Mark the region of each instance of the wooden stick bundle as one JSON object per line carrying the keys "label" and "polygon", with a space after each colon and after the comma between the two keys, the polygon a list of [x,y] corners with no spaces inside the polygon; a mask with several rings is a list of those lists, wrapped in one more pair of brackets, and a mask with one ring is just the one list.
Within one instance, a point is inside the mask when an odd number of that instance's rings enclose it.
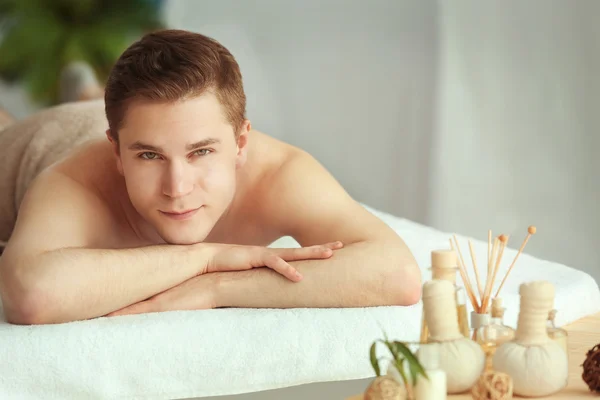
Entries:
{"label": "wooden stick bundle", "polygon": [[[454,242],[450,239],[451,248],[457,252],[459,257],[459,270],[468,296],[475,311],[483,314],[488,313],[495,281],[499,270],[504,251],[508,242],[509,236],[503,234],[495,238],[492,246],[492,231],[488,230],[487,273],[485,284],[482,286],[475,256],[472,244],[470,240],[468,242],[475,275],[480,302],[477,301],[477,295],[472,288],[456,235],[453,235]],[[500,292],[515,264],[519,256],[523,251],[530,237],[536,233],[536,227],[531,225],[528,229],[528,234],[525,239],[504,277],[494,296],[497,298]]]}

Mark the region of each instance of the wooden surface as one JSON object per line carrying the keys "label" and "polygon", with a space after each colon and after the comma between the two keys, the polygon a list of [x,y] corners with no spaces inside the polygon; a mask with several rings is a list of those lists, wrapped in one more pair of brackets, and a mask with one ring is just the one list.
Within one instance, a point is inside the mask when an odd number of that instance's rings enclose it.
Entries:
{"label": "wooden surface", "polygon": [[[560,392],[552,396],[546,397],[539,397],[536,399],[569,400],[574,400],[588,398],[593,398],[600,399],[600,393],[594,393],[589,390],[582,378],[582,369],[581,365],[585,359],[587,351],[600,342],[600,313],[584,318],[564,327],[568,331],[569,337],[568,343],[569,359],[569,379],[568,386]],[[449,395],[447,400],[473,400],[469,391],[467,393],[459,395]],[[347,400],[362,400],[364,395],[360,394],[355,396],[345,399]],[[520,398],[518,395],[513,397]]]}

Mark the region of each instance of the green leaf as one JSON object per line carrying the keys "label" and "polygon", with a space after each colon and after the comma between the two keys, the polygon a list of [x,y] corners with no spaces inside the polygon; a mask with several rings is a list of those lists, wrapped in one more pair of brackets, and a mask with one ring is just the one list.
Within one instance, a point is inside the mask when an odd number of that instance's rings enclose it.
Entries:
{"label": "green leaf", "polygon": [[[393,356],[393,361],[390,362],[395,366],[407,387],[416,384],[419,375],[423,375],[426,379],[430,379],[420,362],[407,345],[406,343],[399,341],[390,341],[384,330],[382,330],[385,340],[379,339],[372,344],[370,352],[371,364],[379,377],[381,373],[379,365],[379,361],[376,356],[376,352],[375,348],[377,343],[383,343]],[[405,369],[405,362],[408,362],[411,381],[408,381]]]}
{"label": "green leaf", "polygon": [[408,388],[409,383],[407,379],[406,375],[404,371],[404,362],[402,361],[396,361],[395,365],[397,370],[401,376],[406,387],[407,386]]}
{"label": "green leaf", "polygon": [[408,384],[404,370],[404,364],[405,358],[400,355],[396,348],[395,343],[387,340],[379,340],[376,342],[382,342],[388,349],[393,357],[393,363],[396,367],[402,378],[406,386]]}
{"label": "green leaf", "polygon": [[[409,369],[411,376],[411,378],[413,385],[416,385],[418,378],[419,373],[415,364],[409,362]],[[425,372],[424,376],[428,379],[428,378]]]}
{"label": "green leaf", "polygon": [[409,368],[411,373],[411,377],[414,383],[416,383],[418,375],[419,374],[423,375],[426,379],[429,379],[423,367],[419,361],[405,344],[399,341],[393,341],[398,353],[399,352],[405,357],[409,364]]}
{"label": "green leaf", "polygon": [[394,347],[393,343],[386,339],[386,340],[379,339],[377,342],[379,342],[383,344],[387,347],[394,357],[394,359],[397,359],[398,355],[398,354]]}
{"label": "green leaf", "polygon": [[377,342],[375,342],[371,345],[370,352],[370,358],[371,364],[375,372],[377,377],[381,376],[380,369],[377,357],[376,356],[376,346]]}

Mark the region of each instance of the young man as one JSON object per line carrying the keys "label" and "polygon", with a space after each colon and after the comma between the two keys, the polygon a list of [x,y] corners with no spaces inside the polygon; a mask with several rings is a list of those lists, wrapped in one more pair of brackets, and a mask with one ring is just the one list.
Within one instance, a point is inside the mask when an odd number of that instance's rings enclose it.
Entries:
{"label": "young man", "polygon": [[[106,85],[104,104],[109,129],[70,150],[38,174],[24,195],[10,239],[0,261],[0,291],[7,321],[17,324],[58,323],[109,315],[229,307],[283,308],[296,307],[353,307],[414,304],[421,298],[420,272],[409,249],[393,230],[354,201],[324,168],[307,153],[252,129],[245,115],[245,98],[240,71],[234,58],[222,45],[202,35],[178,30],[167,30],[149,34],[128,48],[114,66]],[[266,247],[275,240],[289,234],[304,247],[297,249],[275,249]]]}

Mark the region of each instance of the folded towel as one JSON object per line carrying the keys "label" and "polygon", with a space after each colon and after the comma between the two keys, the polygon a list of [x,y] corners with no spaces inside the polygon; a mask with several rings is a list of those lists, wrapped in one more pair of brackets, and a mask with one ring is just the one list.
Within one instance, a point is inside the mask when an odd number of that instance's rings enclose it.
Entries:
{"label": "folded towel", "polygon": [[[332,309],[227,309],[171,312],[124,316],[44,326],[14,326],[0,321],[0,399],[56,399],[75,398],[98,399],[166,399],[238,394],[293,386],[307,383],[367,378],[374,375],[368,356],[371,343],[386,334],[394,340],[418,341],[421,318],[421,303],[411,307],[387,307]],[[515,327],[518,313],[518,287],[522,282],[540,279],[550,280],[556,287],[557,323],[562,325],[600,311],[600,291],[595,281],[587,274],[566,266],[544,261],[523,253],[501,293],[507,309],[504,321]],[[448,234],[368,208],[387,223],[407,241],[421,267],[423,279],[430,279],[430,250],[449,247]],[[474,241],[478,260],[486,259],[487,245],[486,241]],[[271,245],[275,247],[298,245],[292,238],[283,238]],[[507,248],[503,260],[512,260],[516,251]],[[509,266],[506,261],[499,275]],[[381,356],[386,351],[380,346]]]}
{"label": "folded towel", "polygon": [[27,188],[33,179],[46,167],[60,160],[71,149],[90,139],[103,136],[108,126],[104,112],[104,100],[96,100],[87,102],[69,103],[49,108],[34,114],[28,118],[13,123],[0,130],[0,241],[7,241],[14,227],[19,206]]}

